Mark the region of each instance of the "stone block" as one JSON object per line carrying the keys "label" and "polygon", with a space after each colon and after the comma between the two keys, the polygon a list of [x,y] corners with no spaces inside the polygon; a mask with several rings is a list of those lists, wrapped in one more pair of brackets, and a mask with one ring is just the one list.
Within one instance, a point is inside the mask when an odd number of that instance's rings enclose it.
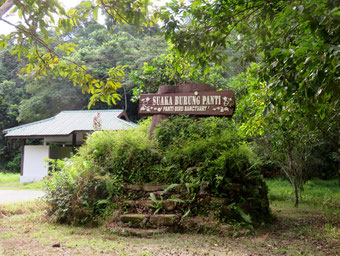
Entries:
{"label": "stone block", "polygon": [[120,221],[125,224],[126,224],[130,227],[144,227],[148,219],[148,215],[144,214],[124,214],[120,216]]}
{"label": "stone block", "polygon": [[163,226],[167,226],[169,227],[174,225],[176,220],[176,215],[174,214],[159,214],[155,215],[151,215],[150,218],[149,223],[150,221],[151,226],[158,227]]}
{"label": "stone block", "polygon": [[168,187],[168,185],[156,185],[148,184],[144,184],[143,186],[143,190],[146,192],[150,192],[161,191]]}
{"label": "stone block", "polygon": [[210,203],[213,204],[217,204],[224,205],[228,203],[228,199],[226,198],[224,198],[212,197]]}
{"label": "stone block", "polygon": [[177,205],[177,203],[173,201],[166,200],[164,201],[163,202],[163,206],[166,211],[172,211],[176,209]]}

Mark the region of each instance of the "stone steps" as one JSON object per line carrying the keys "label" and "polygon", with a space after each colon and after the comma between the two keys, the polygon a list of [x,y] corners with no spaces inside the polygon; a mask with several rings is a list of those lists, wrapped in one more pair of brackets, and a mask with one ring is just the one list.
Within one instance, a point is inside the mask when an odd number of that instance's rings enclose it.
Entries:
{"label": "stone steps", "polygon": [[176,194],[176,196],[180,195],[182,191],[186,191],[186,189],[183,185],[179,185],[175,187],[174,187],[168,191],[164,191],[169,187],[169,185],[165,185],[143,184],[125,184],[123,189],[124,189],[126,193],[130,195],[130,199],[135,200],[149,198],[150,194],[153,193],[157,199],[161,199],[168,198],[172,195]]}
{"label": "stone steps", "polygon": [[[185,218],[182,218],[184,212],[188,212],[187,208],[190,207],[190,195],[187,188],[191,184],[171,185],[135,184],[125,184],[123,189],[124,196],[117,198],[118,208],[113,217],[112,222],[106,225],[109,230],[117,235],[144,237],[157,235],[168,232],[176,232],[186,230],[197,230],[197,232],[203,231],[208,233],[215,230],[219,232],[225,233],[226,227],[222,230],[218,229],[220,226],[219,222],[211,222],[213,215],[206,219],[200,219],[199,216],[193,216],[186,214]],[[209,188],[209,183],[204,183],[194,189],[199,189],[196,200],[196,206],[205,211],[209,211],[212,209],[230,210],[226,206],[230,204],[229,199],[227,198],[214,197]],[[236,192],[238,187],[233,188]]]}
{"label": "stone steps", "polygon": [[[147,199],[140,199],[135,201],[133,200],[125,200],[122,204],[122,205],[128,212],[145,213],[150,213],[150,214],[154,212],[156,207],[157,207],[155,203],[151,200]],[[161,211],[168,212],[174,212],[180,204],[181,203],[173,201],[171,200],[159,200],[158,203]]]}
{"label": "stone steps", "polygon": [[179,219],[178,216],[179,215],[171,214],[158,214],[154,215],[151,215],[149,221],[152,227],[173,227],[177,224]]}
{"label": "stone steps", "polygon": [[[163,191],[170,186],[168,185],[138,184],[125,184],[124,188],[127,200],[120,202],[120,209],[114,222],[110,223],[107,227],[111,232],[119,235],[128,236],[147,237],[157,235],[168,232],[173,232],[178,231],[181,214],[178,213],[182,204],[180,200],[181,196],[179,189],[179,187],[171,190],[166,193]],[[153,193],[157,201],[151,199],[150,193]],[[184,189],[183,185],[180,189]]]}
{"label": "stone steps", "polygon": [[168,185],[162,185],[144,184],[127,184],[126,183],[125,188],[129,190],[136,191],[151,192],[162,191],[168,187]]}
{"label": "stone steps", "polygon": [[123,227],[138,228],[152,228],[169,227],[175,227],[178,221],[178,215],[172,214],[158,214],[154,215],[146,214],[139,214],[133,213],[135,214],[123,214],[119,216],[119,222],[118,224]]}

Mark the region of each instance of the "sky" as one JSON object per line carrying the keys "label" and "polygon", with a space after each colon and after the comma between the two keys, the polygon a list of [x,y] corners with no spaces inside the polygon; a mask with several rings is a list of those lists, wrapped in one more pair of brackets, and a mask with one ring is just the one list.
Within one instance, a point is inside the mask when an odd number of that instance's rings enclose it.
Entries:
{"label": "sky", "polygon": [[[0,20],[0,34],[8,34],[13,31],[15,30],[15,28]],[[59,2],[61,2],[65,8],[67,10],[72,8],[79,4],[82,0],[59,0]],[[5,14],[4,18],[12,23],[16,24],[19,20],[18,16],[15,14],[9,14],[10,11]],[[160,5],[167,1],[168,0],[154,0],[153,2],[154,4],[159,6]],[[104,21],[103,16],[101,20],[101,18],[99,14],[98,21],[99,23],[103,23]]]}

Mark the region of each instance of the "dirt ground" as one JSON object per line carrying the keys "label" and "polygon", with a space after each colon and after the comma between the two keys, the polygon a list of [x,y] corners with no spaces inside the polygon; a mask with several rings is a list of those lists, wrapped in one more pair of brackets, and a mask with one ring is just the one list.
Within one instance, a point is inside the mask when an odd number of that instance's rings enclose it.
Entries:
{"label": "dirt ground", "polygon": [[15,202],[31,201],[35,199],[37,199],[45,195],[43,191],[27,190],[19,190],[3,189],[3,186],[0,190],[0,204],[5,204]]}
{"label": "dirt ground", "polygon": [[276,222],[258,229],[250,234],[242,234],[235,232],[233,237],[226,237],[214,234],[169,234],[161,235],[150,238],[122,237],[110,234],[105,228],[87,228],[66,226],[48,223],[45,219],[43,211],[40,207],[30,207],[30,211],[24,210],[7,211],[4,207],[0,208],[0,255],[79,255],[186,255],[302,255],[340,255],[340,219],[333,216],[331,212],[301,207],[297,209],[288,204],[277,204],[272,206],[273,213],[276,217]]}

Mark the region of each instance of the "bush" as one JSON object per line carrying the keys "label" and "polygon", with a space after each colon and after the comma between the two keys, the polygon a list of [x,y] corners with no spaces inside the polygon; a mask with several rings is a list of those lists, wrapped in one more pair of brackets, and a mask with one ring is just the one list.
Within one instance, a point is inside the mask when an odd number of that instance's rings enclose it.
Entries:
{"label": "bush", "polygon": [[86,224],[94,224],[98,222],[101,217],[105,215],[112,205],[113,197],[119,196],[124,183],[142,183],[152,181],[153,177],[154,165],[160,161],[160,157],[158,152],[153,145],[153,142],[148,139],[148,122],[146,122],[138,128],[132,130],[114,131],[104,131],[96,132],[89,136],[85,144],[81,147],[76,155],[67,161],[63,161],[59,160],[54,162],[55,168],[51,174],[52,178],[46,180],[46,201],[49,203],[48,214],[53,217],[57,221],[63,223]]}
{"label": "bush", "polygon": [[58,222],[62,223],[77,224],[94,224],[98,223],[105,212],[111,205],[113,196],[119,195],[123,182],[117,176],[116,179],[109,175],[101,175],[91,169],[92,164],[83,160],[82,156],[76,155],[72,159],[65,161],[57,160],[57,165],[61,170],[52,172],[53,177],[45,180],[46,193],[45,200],[49,204],[48,214]]}
{"label": "bush", "polygon": [[79,157],[88,162],[91,163],[91,167],[98,173],[103,175],[108,174],[121,178],[124,182],[135,183],[141,183],[153,181],[152,180],[153,165],[157,164],[160,160],[160,155],[153,145],[153,142],[149,140],[147,133],[142,127],[134,130],[114,131],[109,131],[97,132],[90,137],[89,138],[85,146],[79,150]]}
{"label": "bush", "polygon": [[15,173],[20,173],[21,165],[21,159],[22,155],[21,153],[17,153],[12,160],[7,163],[6,169],[8,172]]}
{"label": "bush", "polygon": [[164,121],[156,131],[155,137],[164,156],[162,162],[162,166],[172,166],[171,172],[167,172],[168,176],[164,178],[167,183],[189,183],[208,184],[208,190],[215,197],[227,198],[227,205],[220,205],[219,209],[214,209],[219,215],[221,219],[230,218],[247,222],[259,222],[263,221],[270,216],[269,209],[269,204],[267,196],[268,190],[262,176],[259,171],[251,167],[255,157],[248,145],[238,134],[238,130],[235,124],[230,120],[226,118],[219,118],[213,117],[196,120],[189,119],[184,116],[175,116]]}
{"label": "bush", "polygon": [[[127,183],[181,184],[187,188],[186,202],[183,208],[183,213],[189,211],[194,214],[205,214],[213,210],[221,220],[231,221],[235,220],[250,223],[263,222],[269,215],[269,205],[267,197],[267,187],[258,171],[251,167],[254,156],[248,145],[238,134],[237,128],[231,120],[224,118],[208,118],[196,120],[184,116],[168,118],[155,131],[154,139],[150,140],[148,135],[149,121],[145,121],[137,129],[121,131],[103,131],[92,134],[74,157],[65,162],[58,161],[57,167],[62,171],[54,171],[52,179],[47,180],[47,200],[50,206],[48,211],[58,222],[79,224],[88,223],[96,223],[115,206],[115,202],[119,202],[125,197],[123,187]],[[212,207],[200,202],[205,198],[211,197],[224,198],[225,204],[219,204]],[[202,187],[206,187],[205,194],[202,194]]]}

